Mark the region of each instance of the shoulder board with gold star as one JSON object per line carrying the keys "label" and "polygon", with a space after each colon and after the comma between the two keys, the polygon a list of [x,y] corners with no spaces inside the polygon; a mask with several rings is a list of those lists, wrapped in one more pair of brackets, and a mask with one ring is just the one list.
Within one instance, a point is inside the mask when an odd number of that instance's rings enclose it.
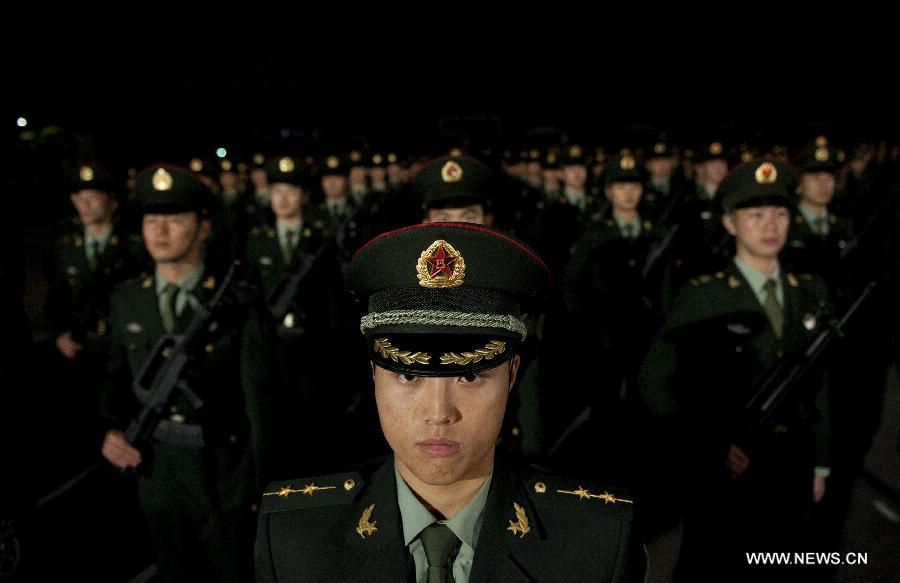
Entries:
{"label": "shoulder board with gold star", "polygon": [[614,488],[586,481],[579,481],[547,475],[536,475],[527,480],[524,485],[535,505],[562,511],[595,512],[608,513],[630,520],[634,511],[634,499],[620,488]]}
{"label": "shoulder board with gold star", "polygon": [[261,513],[268,513],[342,505],[352,503],[363,488],[364,484],[361,475],[355,472],[289,480],[270,483],[266,488],[262,496]]}

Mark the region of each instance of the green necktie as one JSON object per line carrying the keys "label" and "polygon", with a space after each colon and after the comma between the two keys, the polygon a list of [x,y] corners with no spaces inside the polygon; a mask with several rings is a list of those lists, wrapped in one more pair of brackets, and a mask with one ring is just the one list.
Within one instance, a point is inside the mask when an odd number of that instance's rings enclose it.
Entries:
{"label": "green necktie", "polygon": [[765,295],[763,308],[778,339],[782,336],[783,326],[783,310],[776,297],[776,283],[775,279],[770,278],[765,283],[764,287]]}
{"label": "green necktie", "polygon": [[815,226],[816,234],[822,236],[826,235],[826,220],[823,216],[818,216],[814,221]]}
{"label": "green necktie", "polygon": [[285,234],[284,244],[282,248],[282,252],[285,265],[290,265],[295,247],[296,243],[296,233],[292,230],[288,230]]}
{"label": "green necktie", "polygon": [[98,261],[100,254],[100,243],[96,240],[92,240],[90,244],[87,248],[87,257],[89,266],[92,270],[97,268]]}
{"label": "green necktie", "polygon": [[434,523],[422,530],[419,537],[423,545],[428,563],[428,567],[425,579],[426,583],[450,583],[452,579],[452,565],[462,543],[448,526],[438,523]]}
{"label": "green necktie", "polygon": [[172,284],[166,284],[161,293],[161,317],[164,328],[167,333],[171,333],[174,329],[176,316],[176,301],[179,289],[178,285]]}

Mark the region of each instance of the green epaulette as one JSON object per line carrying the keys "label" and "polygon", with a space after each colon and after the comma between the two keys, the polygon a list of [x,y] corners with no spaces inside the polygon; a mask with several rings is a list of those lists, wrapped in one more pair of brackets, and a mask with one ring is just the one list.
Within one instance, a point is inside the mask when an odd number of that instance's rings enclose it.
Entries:
{"label": "green epaulette", "polygon": [[360,474],[355,472],[297,479],[270,483],[262,496],[261,513],[267,513],[342,505],[352,503],[363,489],[364,483]]}

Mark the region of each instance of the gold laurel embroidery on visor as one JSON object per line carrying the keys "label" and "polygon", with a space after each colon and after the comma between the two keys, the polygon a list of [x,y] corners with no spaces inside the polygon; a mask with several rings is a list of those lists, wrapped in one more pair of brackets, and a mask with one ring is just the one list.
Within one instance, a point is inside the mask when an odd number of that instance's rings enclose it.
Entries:
{"label": "gold laurel embroidery on visor", "polygon": [[440,358],[442,366],[452,364],[463,366],[473,363],[477,363],[483,360],[491,360],[500,354],[504,353],[506,349],[506,343],[498,340],[492,340],[483,348],[475,349],[475,352],[464,352],[460,353],[452,352],[442,354]]}
{"label": "gold laurel embroidery on visor", "polygon": [[374,340],[374,350],[381,355],[385,360],[389,358],[395,362],[399,362],[403,364],[408,365],[415,363],[424,364],[429,364],[431,356],[427,353],[421,352],[402,351],[398,348],[393,346],[387,338],[378,338]]}

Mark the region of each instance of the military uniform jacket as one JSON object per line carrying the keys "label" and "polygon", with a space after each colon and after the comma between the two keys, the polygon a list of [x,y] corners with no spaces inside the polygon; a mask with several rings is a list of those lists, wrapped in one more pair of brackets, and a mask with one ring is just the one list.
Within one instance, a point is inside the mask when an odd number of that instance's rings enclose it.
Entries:
{"label": "military uniform jacket", "polygon": [[788,239],[780,258],[785,266],[796,272],[817,274],[825,279],[838,300],[848,300],[847,295],[851,287],[850,274],[851,270],[848,262],[841,259],[841,252],[855,237],[854,229],[850,219],[828,214],[829,231],[823,236],[814,232],[800,212],[795,215],[788,232]]}
{"label": "military uniform jacket", "polygon": [[[230,450],[249,460],[248,470],[252,475],[237,476],[238,483],[216,483],[223,505],[243,503],[251,487],[260,488],[263,468],[264,438],[266,411],[267,367],[259,321],[247,290],[233,283],[215,314],[197,351],[193,354],[182,379],[203,402],[199,409],[176,389],[165,411],[166,421],[178,426],[200,426],[204,440],[203,450]],[[111,298],[110,325],[111,344],[107,375],[101,402],[101,411],[110,428],[125,429],[141,406],[131,384],[164,333],[153,276],[131,280],[118,287]],[[205,275],[193,292],[201,303],[208,303],[215,291],[219,277]],[[194,315],[189,303],[176,320],[174,334],[182,333]],[[145,460],[152,464],[152,451],[145,451]],[[148,449],[156,448],[160,440],[155,440]]]}
{"label": "military uniform jacket", "polygon": [[[769,370],[781,359],[799,356],[821,331],[830,311],[829,295],[823,281],[813,275],[795,275],[782,271],[781,283],[784,294],[782,338],[777,338],[753,290],[732,261],[725,270],[690,281],[675,298],[662,331],[655,340],[643,365],[640,382],[642,393],[655,414],[662,416],[681,411],[703,420],[703,426],[711,432],[719,431],[724,439],[733,439],[738,427],[740,410]],[[777,418],[787,429],[812,432],[814,436],[816,465],[829,466],[830,448],[830,432],[827,410],[827,388],[821,388],[815,402],[801,390],[802,397],[786,401]],[[819,385],[827,382],[827,375],[811,375],[807,382]]]}
{"label": "military uniform jacket", "polygon": [[141,269],[148,267],[142,239],[138,236],[128,236],[117,222],[103,251],[96,259],[96,267],[92,270],[87,258],[83,230],[73,231],[62,236],[55,242],[52,261],[50,288],[48,298],[48,314],[51,326],[58,332],[72,331],[77,341],[84,341],[86,336],[105,336],[107,332],[107,316],[109,308],[109,296],[116,285],[138,274]]}
{"label": "military uniform jacket", "polygon": [[[472,583],[489,582],[643,581],[644,555],[632,522],[633,503],[622,501],[609,492],[572,481],[537,475],[521,475],[500,462],[496,463],[469,579]],[[354,473],[270,484],[263,498],[256,547],[257,582],[406,582],[413,581],[414,563],[404,543],[401,516],[398,507],[393,459],[369,473]]]}

